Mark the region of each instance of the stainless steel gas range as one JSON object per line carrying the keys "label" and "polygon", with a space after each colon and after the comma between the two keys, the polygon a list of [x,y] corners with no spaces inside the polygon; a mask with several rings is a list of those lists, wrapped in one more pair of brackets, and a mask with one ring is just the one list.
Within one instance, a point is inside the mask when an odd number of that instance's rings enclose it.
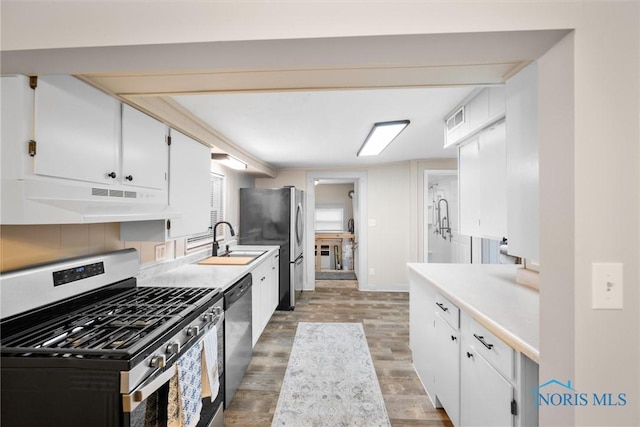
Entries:
{"label": "stainless steel gas range", "polygon": [[0,332],[1,336],[1,425],[6,426],[164,426],[177,419],[190,426],[222,425],[224,378],[223,295],[220,289],[181,287],[138,287],[136,283],[139,263],[136,250],[124,250],[101,255],[63,260],[0,274],[2,297]]}

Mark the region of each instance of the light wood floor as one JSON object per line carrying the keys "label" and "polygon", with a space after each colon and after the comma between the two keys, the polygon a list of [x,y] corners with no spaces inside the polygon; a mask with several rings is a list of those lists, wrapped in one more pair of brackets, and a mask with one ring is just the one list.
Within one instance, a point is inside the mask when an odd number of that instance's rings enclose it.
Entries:
{"label": "light wood floor", "polygon": [[355,281],[316,281],[316,291],[304,292],[293,312],[276,311],[255,347],[253,358],[229,408],[224,412],[225,426],[270,426],[276,407],[280,390],[286,369],[298,322],[362,322],[386,406],[392,426],[452,426],[444,410],[434,408],[424,391],[411,363],[411,353],[409,347],[409,306],[408,293],[394,292],[359,292]]}

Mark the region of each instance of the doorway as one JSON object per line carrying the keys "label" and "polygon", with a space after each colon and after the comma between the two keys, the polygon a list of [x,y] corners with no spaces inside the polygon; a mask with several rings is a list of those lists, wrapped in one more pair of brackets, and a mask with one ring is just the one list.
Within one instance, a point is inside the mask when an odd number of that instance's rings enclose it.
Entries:
{"label": "doorway", "polygon": [[471,263],[471,246],[470,237],[461,235],[459,231],[458,208],[458,178],[456,170],[424,170],[424,228],[424,263]]}
{"label": "doorway", "polygon": [[[309,290],[315,289],[316,269],[336,272],[345,270],[350,266],[360,290],[368,288],[367,274],[367,227],[361,226],[367,222],[366,204],[367,196],[367,172],[333,171],[309,171],[307,175],[306,192],[306,233],[305,252],[314,255],[308,257],[305,262],[307,283]],[[320,237],[336,237],[336,239],[328,239],[326,245],[323,241],[316,244],[316,206],[324,209],[327,216],[319,218],[325,222],[319,225],[326,236]],[[320,185],[332,186],[317,190]],[[342,213],[339,219],[340,208]]]}

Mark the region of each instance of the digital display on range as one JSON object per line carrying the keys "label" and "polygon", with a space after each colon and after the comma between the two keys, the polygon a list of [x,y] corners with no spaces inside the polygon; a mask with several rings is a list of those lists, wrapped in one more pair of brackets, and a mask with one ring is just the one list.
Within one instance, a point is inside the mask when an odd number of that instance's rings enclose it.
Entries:
{"label": "digital display on range", "polygon": [[98,275],[104,274],[104,263],[102,262],[95,263],[57,271],[53,273],[53,278],[54,286],[58,286],[84,279]]}

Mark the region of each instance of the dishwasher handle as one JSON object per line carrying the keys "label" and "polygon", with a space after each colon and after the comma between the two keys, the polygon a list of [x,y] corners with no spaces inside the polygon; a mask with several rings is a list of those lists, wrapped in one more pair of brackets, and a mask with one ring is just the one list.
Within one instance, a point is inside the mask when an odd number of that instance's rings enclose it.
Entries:
{"label": "dishwasher handle", "polygon": [[248,274],[245,276],[229,288],[224,294],[224,300],[225,310],[227,309],[237,301],[245,294],[251,289],[252,283],[252,278],[251,274]]}

